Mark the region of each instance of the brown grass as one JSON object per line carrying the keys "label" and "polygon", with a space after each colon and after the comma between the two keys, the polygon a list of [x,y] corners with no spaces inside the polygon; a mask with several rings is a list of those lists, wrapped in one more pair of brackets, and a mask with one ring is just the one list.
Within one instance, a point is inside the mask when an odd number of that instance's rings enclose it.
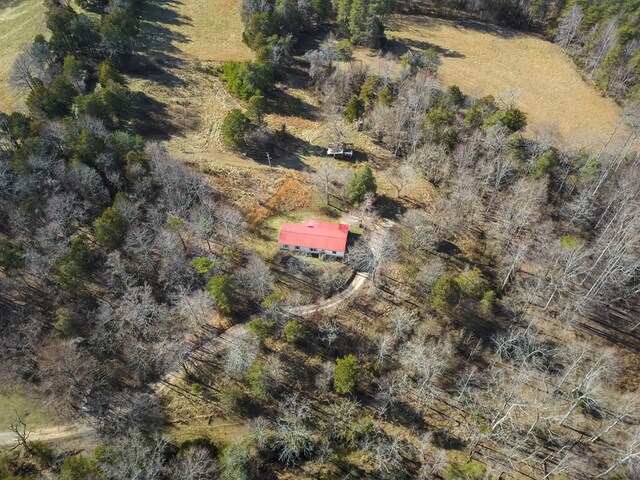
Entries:
{"label": "brown grass", "polygon": [[9,85],[8,78],[12,65],[23,45],[30,43],[36,34],[44,33],[46,29],[44,21],[44,6],[42,0],[0,0],[0,106],[1,111],[12,111],[24,106],[24,97]]}
{"label": "brown grass", "polygon": [[241,2],[236,0],[189,0],[173,2],[164,0],[155,0],[147,6],[147,15],[143,16],[146,20],[142,39],[146,46],[160,47],[167,52],[182,60],[218,61],[233,60],[248,60],[253,58],[253,53],[242,41],[243,26],[240,18]]}
{"label": "brown grass", "polygon": [[[413,49],[422,49],[432,47],[441,52],[443,62],[440,73],[443,85],[457,84],[465,93],[476,97],[484,95],[504,96],[510,92],[519,91],[516,104],[528,114],[531,135],[538,128],[554,124],[566,142],[572,145],[599,146],[604,143],[613,130],[621,112],[613,100],[603,97],[590,85],[583,80],[576,67],[557,45],[536,37],[475,22],[438,19],[420,16],[394,15],[387,20],[387,35],[389,39],[397,39]],[[363,51],[358,51],[356,58],[374,62],[374,72],[394,71],[392,66],[384,60],[375,59]]]}

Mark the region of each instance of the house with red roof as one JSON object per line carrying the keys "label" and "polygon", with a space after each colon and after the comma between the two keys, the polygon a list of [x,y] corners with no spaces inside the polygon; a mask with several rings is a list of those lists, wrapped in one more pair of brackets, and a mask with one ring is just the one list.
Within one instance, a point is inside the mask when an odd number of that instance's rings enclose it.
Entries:
{"label": "house with red roof", "polygon": [[282,225],[279,234],[278,242],[280,249],[304,253],[318,254],[331,256],[339,258],[343,258],[346,252],[346,247],[349,228],[349,224],[342,224],[310,220],[303,224],[286,224]]}

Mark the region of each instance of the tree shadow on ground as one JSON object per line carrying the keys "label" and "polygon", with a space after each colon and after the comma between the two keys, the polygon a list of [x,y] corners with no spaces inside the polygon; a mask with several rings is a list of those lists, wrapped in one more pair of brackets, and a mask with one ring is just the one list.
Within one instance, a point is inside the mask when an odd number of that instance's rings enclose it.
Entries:
{"label": "tree shadow on ground", "polygon": [[376,206],[381,217],[387,219],[395,220],[401,216],[407,211],[406,207],[397,200],[390,197],[386,195],[382,195],[376,199]]}
{"label": "tree shadow on ground", "polygon": [[314,121],[318,120],[320,115],[320,109],[316,106],[312,105],[301,99],[292,95],[285,89],[276,89],[271,94],[270,109],[270,113],[287,117],[289,116],[302,118],[307,120]]}
{"label": "tree shadow on ground", "polygon": [[394,38],[387,41],[385,45],[385,50],[389,51],[398,56],[400,56],[410,50],[422,50],[433,49],[441,56],[447,58],[465,58],[465,55],[459,52],[451,50],[429,42],[404,38],[402,39]]}
{"label": "tree shadow on ground", "polygon": [[154,59],[141,55],[134,54],[129,57],[123,67],[123,72],[134,78],[142,79],[156,83],[163,86],[172,87],[185,86],[185,81],[170,71],[168,67],[174,67],[179,66],[179,62],[166,59]]}
{"label": "tree shadow on ground", "polygon": [[171,26],[191,25],[191,19],[178,13],[175,9],[177,5],[183,4],[178,0],[154,0],[146,2],[142,16],[144,20],[141,32],[138,38],[140,49],[149,55],[156,56],[162,56],[178,58],[182,51],[176,44],[182,44],[189,43],[190,39],[187,36],[172,29]]}
{"label": "tree shadow on ground", "polygon": [[468,331],[472,333],[476,338],[488,341],[490,341],[495,335],[504,330],[501,325],[492,320],[485,318],[477,313],[471,305],[465,305],[463,300],[463,306],[457,310],[458,312],[453,319],[454,325],[465,328]]}
{"label": "tree shadow on ground", "polygon": [[179,130],[169,119],[170,117],[167,112],[167,105],[151,97],[143,92],[132,92],[131,99],[134,113],[133,126],[133,130],[137,133],[147,138],[166,140],[172,136],[177,134]]}
{"label": "tree shadow on ground", "polygon": [[527,34],[513,29],[474,19],[468,19],[462,18],[458,15],[446,14],[442,12],[429,11],[430,16],[424,15],[412,15],[396,16],[389,19],[385,22],[386,31],[408,31],[415,28],[416,25],[427,28],[436,28],[438,24],[435,19],[440,19],[447,20],[451,27],[461,29],[466,29],[497,36],[501,38],[516,38]]}

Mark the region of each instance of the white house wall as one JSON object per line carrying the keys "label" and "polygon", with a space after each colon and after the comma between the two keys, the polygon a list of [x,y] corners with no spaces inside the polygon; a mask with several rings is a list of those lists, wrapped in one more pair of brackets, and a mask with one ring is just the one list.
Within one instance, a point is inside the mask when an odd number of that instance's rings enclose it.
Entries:
{"label": "white house wall", "polygon": [[285,250],[296,252],[306,253],[313,254],[323,254],[329,256],[340,258],[344,258],[344,252],[337,251],[335,252],[330,250],[316,249],[312,250],[311,248],[306,247],[302,247],[294,248],[296,246],[279,244],[280,249]]}

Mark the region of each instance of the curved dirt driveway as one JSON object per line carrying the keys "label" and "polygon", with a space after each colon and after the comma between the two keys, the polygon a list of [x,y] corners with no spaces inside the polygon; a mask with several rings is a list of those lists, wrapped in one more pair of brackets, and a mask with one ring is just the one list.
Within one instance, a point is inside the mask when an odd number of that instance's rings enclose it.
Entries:
{"label": "curved dirt driveway", "polygon": [[369,276],[369,274],[364,272],[356,272],[348,286],[344,289],[332,296],[315,303],[303,306],[293,307],[287,310],[287,313],[303,317],[322,311],[330,309],[337,306],[354,295],[365,283]]}

